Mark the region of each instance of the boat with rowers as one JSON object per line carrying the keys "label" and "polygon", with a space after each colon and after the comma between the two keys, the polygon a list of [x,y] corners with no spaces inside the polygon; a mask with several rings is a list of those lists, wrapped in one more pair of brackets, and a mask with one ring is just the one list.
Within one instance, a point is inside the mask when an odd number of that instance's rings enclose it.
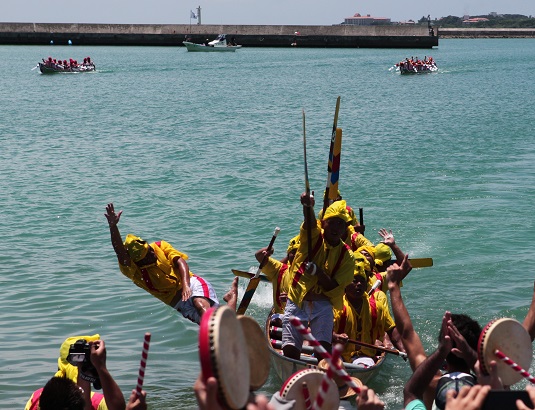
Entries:
{"label": "boat with rowers", "polygon": [[38,65],[39,69],[42,74],[67,73],[71,73],[92,72],[96,71],[95,63],[88,57],[84,58],[83,64],[78,64],[76,60],[71,59],[67,60],[60,60],[52,59],[50,56],[47,60],[43,59]]}
{"label": "boat with rowers", "polygon": [[[308,368],[316,368],[318,365],[318,359],[314,354],[314,350],[312,346],[304,344],[301,354],[300,361],[284,356],[282,352],[282,319],[272,310],[268,315],[265,326],[265,331],[271,356],[271,360],[272,366],[280,380],[285,381],[293,374],[298,371]],[[379,371],[387,358],[385,352],[381,352],[374,359],[375,365],[368,367],[364,367],[352,363],[344,362],[343,364],[346,371],[350,376],[358,378],[361,382],[365,384],[371,380]]]}
{"label": "boat with rowers", "polygon": [[227,43],[226,34],[220,34],[216,39],[209,42],[205,44],[199,44],[193,43],[189,41],[184,41],[183,43],[186,48],[188,52],[233,52],[242,47],[239,45],[233,44],[231,43]]}
{"label": "boat with rowers", "polygon": [[406,58],[406,60],[400,62],[395,65],[396,69],[401,74],[414,74],[429,73],[439,71],[436,63],[432,57],[426,58],[424,60],[416,59],[418,58],[412,59]]}

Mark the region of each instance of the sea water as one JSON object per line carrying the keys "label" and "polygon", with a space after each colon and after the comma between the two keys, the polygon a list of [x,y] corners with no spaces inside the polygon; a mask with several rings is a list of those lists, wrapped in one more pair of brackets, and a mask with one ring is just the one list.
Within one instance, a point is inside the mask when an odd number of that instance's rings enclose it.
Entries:
{"label": "sea water", "polygon": [[[339,189],[353,209],[363,208],[366,236],[377,243],[379,228],[392,229],[399,246],[412,257],[433,257],[434,267],[412,270],[401,291],[416,329],[429,353],[434,349],[442,315],[446,310],[469,314],[483,325],[497,317],[524,318],[533,292],[533,261],[535,181],[534,103],[535,43],[528,39],[441,40],[435,50],[397,49],[303,49],[243,48],[234,53],[188,53],[181,47],[0,46],[0,235],[3,245],[0,254],[0,409],[17,409],[55,373],[60,344],[69,336],[99,334],[106,343],[108,367],[127,397],[136,385],[144,332],[152,334],[144,386],[150,409],[191,409],[197,406],[192,388],[200,369],[197,347],[198,327],[130,282],[118,269],[104,212],[107,202],[124,211],[119,226],[122,236],[132,232],[150,241],[164,239],[189,256],[190,269],[212,283],[221,298],[233,279],[231,268],[244,270],[257,265],[253,252],[267,245],[276,226],[282,228],[275,245],[275,257],[283,257],[289,239],[297,233],[303,217],[299,197],[304,190],[302,110],[306,113],[308,169],[311,187],[320,198],[326,184],[328,151],[336,98],[342,96],[338,124],[343,133]],[[402,387],[411,375],[409,364],[393,355],[370,385],[392,410],[402,408]],[[41,75],[35,65],[48,56],[62,59],[92,57],[97,73]],[[434,56],[440,72],[403,77],[390,68],[405,57]],[[262,326],[271,303],[271,288],[261,284],[247,310]],[[261,391],[269,396],[279,389],[282,382],[273,373]],[[247,283],[240,279],[240,299]]]}

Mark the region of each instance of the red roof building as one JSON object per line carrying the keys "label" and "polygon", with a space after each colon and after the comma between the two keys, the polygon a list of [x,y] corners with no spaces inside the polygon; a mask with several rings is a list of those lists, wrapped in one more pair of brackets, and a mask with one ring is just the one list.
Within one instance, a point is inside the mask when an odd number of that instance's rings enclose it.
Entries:
{"label": "red roof building", "polygon": [[345,18],[342,24],[351,25],[382,25],[391,23],[391,19],[384,17],[374,17],[370,15],[363,16],[359,13],[356,13],[354,16]]}

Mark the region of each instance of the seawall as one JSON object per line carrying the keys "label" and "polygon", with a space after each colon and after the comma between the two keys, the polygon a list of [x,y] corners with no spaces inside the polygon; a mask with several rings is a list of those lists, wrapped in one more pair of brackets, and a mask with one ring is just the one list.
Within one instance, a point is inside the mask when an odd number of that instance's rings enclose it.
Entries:
{"label": "seawall", "polygon": [[440,37],[443,38],[535,38],[535,29],[497,28],[440,28]]}
{"label": "seawall", "polygon": [[242,25],[185,25],[117,24],[0,23],[0,44],[36,45],[67,44],[69,40],[75,45],[162,46],[181,46],[183,41],[187,38],[194,42],[199,43],[214,39],[219,33],[226,33],[228,39],[247,47],[289,47],[293,45],[300,47],[345,48],[431,48],[438,45],[438,35],[430,35],[427,26],[360,26],[338,25],[334,26]]}

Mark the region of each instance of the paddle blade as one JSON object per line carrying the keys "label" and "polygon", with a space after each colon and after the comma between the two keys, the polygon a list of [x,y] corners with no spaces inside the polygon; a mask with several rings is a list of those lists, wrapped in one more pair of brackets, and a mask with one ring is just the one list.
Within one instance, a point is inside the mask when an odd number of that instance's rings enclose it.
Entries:
{"label": "paddle blade", "polygon": [[236,313],[239,315],[243,315],[247,309],[250,303],[258,285],[260,282],[260,278],[255,278],[253,277],[249,282],[249,283],[246,290],[245,291],[242,299]]}
{"label": "paddle blade", "polygon": [[[254,277],[254,274],[246,271],[243,271],[232,269],[233,274],[236,276],[242,277],[246,278],[251,279]],[[271,283],[270,281],[265,275],[261,274],[258,277],[262,282]]]}
{"label": "paddle blade", "polygon": [[417,268],[432,267],[433,265],[433,259],[431,258],[409,258],[410,263],[413,268]]}
{"label": "paddle blade", "polygon": [[332,152],[330,152],[329,163],[329,185],[328,198],[333,201],[337,199],[338,193],[338,187],[340,167],[341,150],[342,138],[342,129],[337,128]]}

